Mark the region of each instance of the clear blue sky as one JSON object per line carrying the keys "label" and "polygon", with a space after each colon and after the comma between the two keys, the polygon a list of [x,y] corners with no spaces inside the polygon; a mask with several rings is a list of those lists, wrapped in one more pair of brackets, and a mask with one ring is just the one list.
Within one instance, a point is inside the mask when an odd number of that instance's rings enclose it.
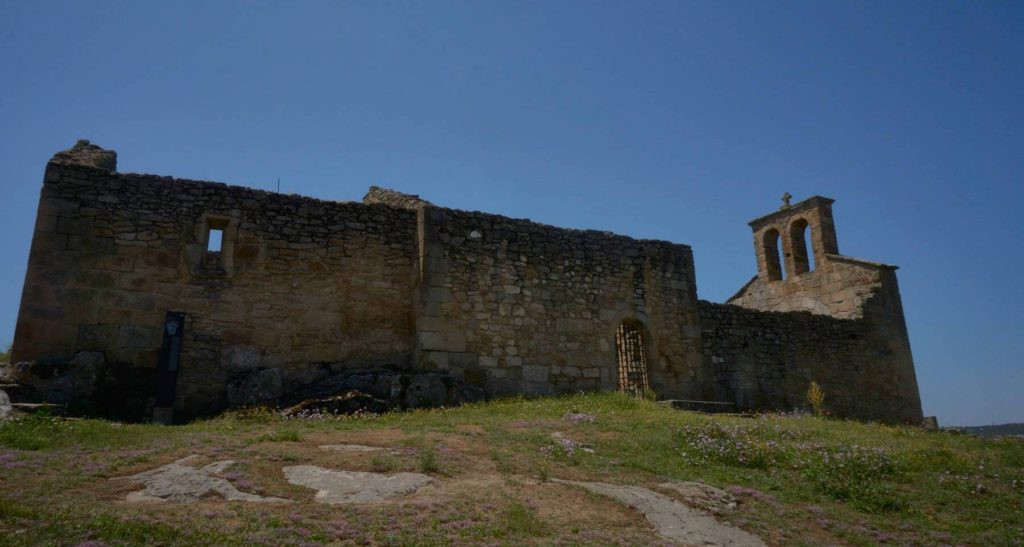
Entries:
{"label": "clear blue sky", "polygon": [[50,155],[84,137],[119,152],[119,170],[206,179],[271,189],[280,176],[283,191],[330,199],[359,199],[370,184],[391,186],[451,207],[489,211],[564,226],[609,230],[637,237],[666,239],[694,246],[700,297],[722,302],[755,273],[748,220],[775,209],[784,190],[801,199],[816,193],[834,198],[840,249],[846,255],[897,264],[925,412],[950,425],[1024,421],[1024,57],[1024,3],[971,1],[735,2],[465,1],[388,2],[59,2],[5,0],[0,5],[0,162],[2,166],[0,304],[0,343],[9,343],[13,332],[43,169]]}

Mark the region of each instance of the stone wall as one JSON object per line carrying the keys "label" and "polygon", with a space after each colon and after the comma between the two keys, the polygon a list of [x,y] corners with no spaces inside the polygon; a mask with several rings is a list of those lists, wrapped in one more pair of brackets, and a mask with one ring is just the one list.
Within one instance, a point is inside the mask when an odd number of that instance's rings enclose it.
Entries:
{"label": "stone wall", "polygon": [[[724,359],[716,369],[717,391],[748,402],[754,408],[785,408],[803,400],[799,386],[820,377],[847,392],[836,396],[834,408],[838,416],[920,423],[922,415],[914,365],[896,275],[897,267],[840,255],[831,207],[834,201],[817,195],[793,205],[784,204],[779,210],[751,221],[759,273],[727,302],[754,312],[726,312],[705,306],[704,346],[710,360]],[[740,336],[740,346],[731,334],[733,327],[740,333],[759,333],[772,338],[752,340]],[[799,314],[756,314],[760,312],[787,312],[802,311],[818,316],[812,321]],[[709,329],[707,319],[715,319]]]}
{"label": "stone wall", "polygon": [[816,381],[826,393],[825,407],[835,416],[868,420],[919,423],[921,419],[920,403],[916,396],[916,383],[910,396],[903,373],[905,356],[875,324],[863,319],[839,319],[807,312],[763,312],[735,306],[700,301],[703,348],[707,366],[714,378],[714,393],[717,400],[735,402],[739,408],[751,410],[784,410],[807,409],[806,392],[811,381]]}
{"label": "stone wall", "polygon": [[414,210],[433,205],[430,202],[422,199],[417,195],[406,194],[389,189],[376,186],[371,186],[362,201],[366,204],[381,204],[401,208]]}
{"label": "stone wall", "polygon": [[[333,370],[391,364],[408,365],[413,337],[412,266],[415,254],[415,212],[381,205],[332,202],[211,183],[154,176],[114,173],[111,169],[54,160],[47,166],[13,349],[14,361],[67,362],[79,351],[103,351],[108,362],[151,371],[157,364],[165,312],[175,310],[187,313],[177,404],[188,415],[212,412],[225,404],[225,387],[231,378],[261,370],[280,369],[284,388],[311,381]],[[211,228],[224,230],[221,253],[207,252],[207,235]]]}
{"label": "stone wall", "polygon": [[640,241],[603,232],[564,229],[493,215],[427,207],[419,212],[420,259],[418,263],[420,290],[417,305],[417,359],[423,368],[448,369],[495,394],[522,392],[536,394],[617,388],[615,330],[624,319],[635,319],[644,324],[651,387],[663,397],[699,397],[704,388],[692,253],[688,246],[656,241]]}
{"label": "stone wall", "polygon": [[[920,400],[894,268],[838,255],[829,199],[816,196],[753,221],[759,274],[726,305],[698,303],[692,252],[688,245],[633,239],[604,232],[564,229],[496,215],[439,208],[417,197],[373,186],[362,203],[325,201],[206,182],[116,172],[116,154],[82,141],[47,164],[13,348],[13,360],[37,363],[43,395],[112,401],[128,393],[135,406],[144,406],[154,384],[167,312],[184,312],[185,322],[175,404],[180,418],[213,413],[227,406],[347,385],[353,370],[376,370],[383,390],[423,399],[429,393],[459,394],[460,400],[515,393],[542,394],[619,388],[616,329],[626,321],[641,334],[630,355],[645,354],[649,385],[662,398],[727,401],[746,409],[800,409],[809,381],[821,383],[836,416],[920,422]],[[394,369],[414,370],[419,380],[398,381]],[[785,264],[786,280],[778,256],[780,234]],[[811,256],[804,244],[810,227]]]}
{"label": "stone wall", "polygon": [[864,304],[879,289],[888,272],[894,272],[897,267],[836,255],[825,255],[814,270],[790,277],[785,280],[770,281],[762,277],[755,277],[726,302],[744,307],[766,311],[803,311],[840,318],[863,318]]}

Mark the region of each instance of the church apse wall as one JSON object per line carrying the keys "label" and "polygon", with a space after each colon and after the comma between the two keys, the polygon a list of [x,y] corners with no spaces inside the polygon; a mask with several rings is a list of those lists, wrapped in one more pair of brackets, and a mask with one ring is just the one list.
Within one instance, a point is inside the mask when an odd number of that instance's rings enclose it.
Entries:
{"label": "church apse wall", "polygon": [[767,409],[799,406],[810,380],[817,381],[830,396],[830,407],[837,415],[868,419],[919,423],[922,418],[920,398],[896,275],[897,267],[840,255],[831,207],[833,200],[816,195],[792,206],[787,202],[777,211],[751,221],[758,274],[723,305],[702,303],[705,357],[714,371],[718,396],[737,400],[742,407]]}

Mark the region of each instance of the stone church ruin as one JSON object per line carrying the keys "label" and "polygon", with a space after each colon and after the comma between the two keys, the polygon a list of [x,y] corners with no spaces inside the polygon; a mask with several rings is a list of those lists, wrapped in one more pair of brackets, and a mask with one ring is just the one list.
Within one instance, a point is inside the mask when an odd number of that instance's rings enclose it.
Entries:
{"label": "stone church ruin", "polygon": [[809,382],[821,384],[833,415],[869,420],[920,423],[921,405],[894,267],[839,255],[830,199],[814,196],[751,221],[758,274],[724,305],[698,300],[691,248],[687,245],[556,227],[497,215],[443,208],[413,196],[373,187],[361,202],[335,202],[216,183],[116,172],[116,153],[82,141],[47,163],[13,347],[13,368],[24,400],[49,401],[93,412],[167,420],[209,415],[234,405],[335,396],[350,389],[405,408],[516,394],[541,395],[593,390],[653,391],[659,398],[727,402],[742,410],[804,409]]}

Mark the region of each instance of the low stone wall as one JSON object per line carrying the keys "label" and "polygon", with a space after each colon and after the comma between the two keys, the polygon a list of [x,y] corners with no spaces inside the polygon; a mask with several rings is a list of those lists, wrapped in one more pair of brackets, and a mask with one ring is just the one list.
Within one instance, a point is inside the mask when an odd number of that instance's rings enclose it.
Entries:
{"label": "low stone wall", "polygon": [[918,401],[916,417],[913,408],[915,401],[908,400],[900,376],[903,356],[893,349],[889,340],[879,336],[876,325],[866,320],[839,319],[805,312],[763,312],[730,305],[700,301],[703,349],[707,367],[713,377],[715,400],[735,403],[739,409],[791,411],[810,408],[805,396],[811,381],[817,382],[826,393],[825,406],[834,416],[869,420],[917,422],[921,419]]}

